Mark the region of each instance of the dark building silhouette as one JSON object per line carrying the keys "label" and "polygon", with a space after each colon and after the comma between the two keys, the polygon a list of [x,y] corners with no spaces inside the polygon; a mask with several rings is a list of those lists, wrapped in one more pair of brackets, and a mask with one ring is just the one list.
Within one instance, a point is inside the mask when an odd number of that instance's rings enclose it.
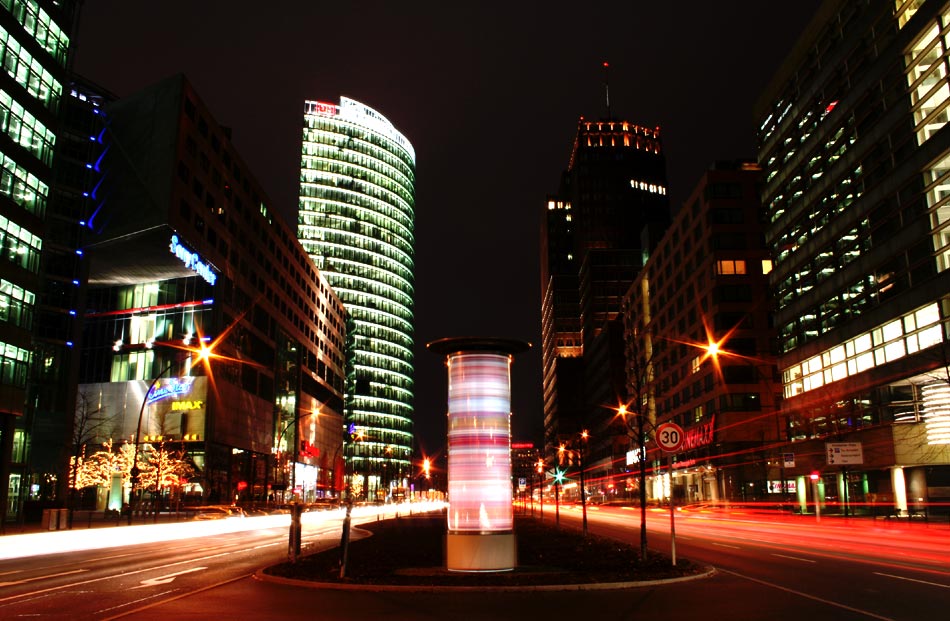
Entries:
{"label": "dark building silhouette", "polygon": [[669,222],[670,212],[666,189],[665,159],[662,150],[659,128],[648,128],[621,120],[591,121],[580,119],[567,170],[563,173],[557,194],[548,199],[541,223],[542,344],[545,454],[550,455],[560,443],[588,428],[592,430],[590,448],[592,461],[608,458],[610,442],[601,432],[624,393],[622,325],[619,320],[623,295],[643,264],[646,255]]}

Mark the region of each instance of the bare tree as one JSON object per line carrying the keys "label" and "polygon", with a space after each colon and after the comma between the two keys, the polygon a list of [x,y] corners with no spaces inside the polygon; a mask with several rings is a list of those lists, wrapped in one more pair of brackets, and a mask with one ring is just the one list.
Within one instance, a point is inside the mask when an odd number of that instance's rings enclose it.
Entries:
{"label": "bare tree", "polygon": [[656,359],[656,345],[650,333],[644,330],[633,329],[627,331],[626,354],[627,375],[626,390],[626,402],[618,408],[617,416],[623,424],[625,433],[632,439],[638,455],[638,485],[640,512],[640,552],[641,560],[646,560],[647,554],[646,502],[646,447],[655,429],[657,388],[654,364]]}
{"label": "bare tree", "polygon": [[[92,399],[87,393],[80,391],[77,395],[76,406],[71,444],[72,464],[79,464],[85,452],[86,445],[94,442],[100,438],[107,425],[111,423],[114,416],[109,416],[101,406]],[[78,471],[78,467],[71,467],[69,473],[69,501],[68,505],[69,523],[71,525],[76,496],[76,478]]]}

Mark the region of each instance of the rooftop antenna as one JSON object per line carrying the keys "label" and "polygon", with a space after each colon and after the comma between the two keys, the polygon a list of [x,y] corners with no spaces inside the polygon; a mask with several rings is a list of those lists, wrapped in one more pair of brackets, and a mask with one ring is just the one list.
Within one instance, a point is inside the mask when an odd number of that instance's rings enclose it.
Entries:
{"label": "rooftop antenna", "polygon": [[603,62],[604,74],[604,82],[605,88],[606,102],[607,120],[611,119],[610,105],[609,90],[609,62]]}

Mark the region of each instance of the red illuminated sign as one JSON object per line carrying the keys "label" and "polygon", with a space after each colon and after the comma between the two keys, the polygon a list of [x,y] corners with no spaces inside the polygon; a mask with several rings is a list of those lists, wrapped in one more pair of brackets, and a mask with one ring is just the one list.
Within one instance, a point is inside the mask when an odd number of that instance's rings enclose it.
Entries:
{"label": "red illuminated sign", "polygon": [[313,102],[313,113],[328,116],[335,116],[337,113],[337,106],[331,103],[317,102]]}
{"label": "red illuminated sign", "polygon": [[715,415],[713,415],[708,422],[699,425],[695,425],[685,430],[682,443],[680,450],[688,450],[708,445],[713,442]]}

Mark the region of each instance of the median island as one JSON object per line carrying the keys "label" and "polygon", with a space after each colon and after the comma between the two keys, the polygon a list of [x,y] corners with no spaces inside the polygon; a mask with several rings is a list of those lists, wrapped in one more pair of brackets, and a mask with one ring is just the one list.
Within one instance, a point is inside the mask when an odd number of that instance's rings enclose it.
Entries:
{"label": "median island", "polygon": [[303,556],[295,563],[283,563],[263,570],[266,575],[296,580],[357,585],[381,585],[432,587],[538,587],[560,585],[589,585],[615,583],[639,583],[708,575],[708,568],[679,557],[674,567],[669,556],[650,551],[644,563],[639,558],[639,548],[619,541],[591,534],[585,538],[579,530],[562,523],[560,529],[551,521],[542,521],[530,516],[516,516],[514,524],[517,541],[518,566],[513,571],[468,573],[447,571],[444,567],[445,512],[400,517],[366,524],[357,527],[368,535],[350,540],[346,577],[339,578],[340,549],[336,547]]}

